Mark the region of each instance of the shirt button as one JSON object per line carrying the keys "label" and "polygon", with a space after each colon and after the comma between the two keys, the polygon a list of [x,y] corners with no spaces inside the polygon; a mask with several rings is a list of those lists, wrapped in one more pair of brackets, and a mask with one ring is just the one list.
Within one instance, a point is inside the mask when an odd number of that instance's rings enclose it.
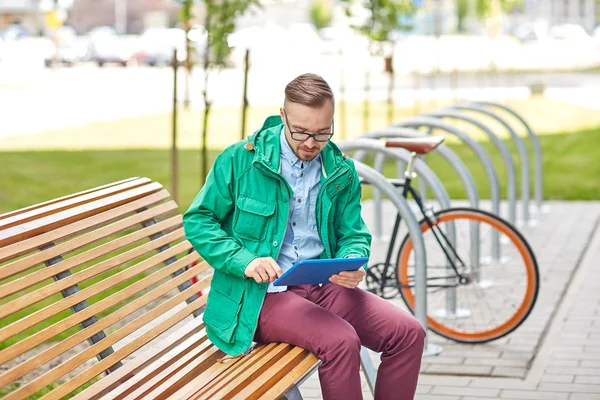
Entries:
{"label": "shirt button", "polygon": [[298,248],[297,245],[296,247],[295,245],[294,248],[297,252]]}
{"label": "shirt button", "polygon": [[273,246],[276,246],[274,247],[278,246],[278,241],[274,241],[273,244]]}
{"label": "shirt button", "polygon": [[299,199],[297,200],[299,204],[300,203],[302,202],[302,199]]}
{"label": "shirt button", "polygon": [[293,222],[292,225],[295,226],[296,226],[296,222]]}

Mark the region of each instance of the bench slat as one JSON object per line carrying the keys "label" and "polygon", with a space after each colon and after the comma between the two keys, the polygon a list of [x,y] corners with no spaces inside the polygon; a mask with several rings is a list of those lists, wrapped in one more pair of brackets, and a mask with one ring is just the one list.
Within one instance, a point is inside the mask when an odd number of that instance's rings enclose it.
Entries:
{"label": "bench slat", "polygon": [[133,189],[151,183],[150,179],[142,178],[118,185],[112,186],[99,190],[67,199],[14,215],[0,220],[0,229],[5,229],[19,224],[21,225],[27,222],[47,216],[94,201]]}
{"label": "bench slat", "polygon": [[[75,333],[68,338],[43,351],[35,357],[0,375],[0,387],[13,380],[23,376],[37,367],[72,348],[95,334],[112,325],[143,307],[192,277],[196,271],[189,270],[176,277],[138,298],[86,328]],[[184,266],[192,260],[197,259],[197,254],[192,253],[178,261],[135,283],[131,286],[86,308],[23,340],[17,344],[0,351],[0,363],[5,362],[31,349],[47,340],[108,308],[117,304],[146,287],[163,279]],[[100,342],[107,344],[106,348],[114,344],[106,338]],[[202,272],[202,267],[197,270]]]}
{"label": "bench slat", "polygon": [[63,311],[93,296],[124,282],[149,268],[149,264],[147,260],[145,263],[138,263],[108,278],[101,281],[44,308],[26,316],[19,320],[5,327],[0,329],[0,342],[1,342],[41,322],[46,319]]}
{"label": "bench slat", "polygon": [[272,382],[272,386],[258,400],[271,400],[277,398],[290,389],[293,384],[295,384],[303,378],[305,374],[318,366],[319,362],[318,358],[313,354],[311,353],[298,364],[293,370],[286,374],[285,378],[275,382]]}
{"label": "bench slat", "polygon": [[[180,399],[188,399],[200,390],[205,388],[214,381],[219,380],[228,374],[229,371],[234,370],[234,367],[243,364],[247,361],[245,358],[237,358],[231,359],[226,362],[217,362],[212,365],[187,382],[179,391],[173,394],[173,398]],[[174,380],[167,384],[175,384]],[[256,350],[259,351],[264,351],[264,348]],[[274,343],[269,346],[274,348]],[[221,352],[221,356],[225,354]]]}
{"label": "bench slat", "polygon": [[5,213],[0,215],[0,220],[19,214],[25,213],[37,209],[53,204],[57,203],[74,198],[79,196],[84,195],[107,188],[114,186],[120,185],[124,183],[139,179],[138,177],[133,177],[124,180],[111,183],[105,185],[90,189],[54,199],[16,210]]}
{"label": "bench slat", "polygon": [[[183,229],[181,228],[143,245],[99,263],[92,267],[88,268],[29,293],[24,297],[20,297],[4,305],[0,310],[0,318],[10,315],[35,303],[86,280],[92,278],[123,264],[139,257],[162,246],[170,243],[183,237]],[[0,287],[0,289],[11,294],[15,292],[11,282]],[[63,262],[68,263],[69,259]]]}
{"label": "bench slat", "polygon": [[211,398],[219,391],[233,381],[240,375],[253,370],[259,365],[272,359],[272,357],[278,354],[285,354],[286,345],[281,346],[275,343],[271,343],[265,346],[259,346],[248,356],[244,356],[241,361],[235,364],[229,368],[222,374],[217,379],[213,379],[210,384],[193,394],[192,398],[199,396],[203,398]]}
{"label": "bench slat", "polygon": [[[8,278],[38,266],[43,263],[60,256],[63,256],[83,247],[136,226],[143,222],[166,214],[175,210],[176,206],[174,202],[170,202],[154,208],[85,234],[71,240],[63,242],[47,249],[39,252],[6,265],[0,268],[0,280]],[[120,239],[126,245],[145,237],[149,237],[152,233],[145,236],[143,229],[139,229],[137,233],[124,236],[113,241],[112,243],[117,243]],[[95,254],[101,253],[102,251],[109,252],[119,248],[110,247],[106,245],[102,245],[95,248]],[[171,218],[171,221],[177,221],[177,216]],[[42,280],[49,278],[57,274],[51,274]],[[156,225],[152,229],[156,231]],[[88,262],[84,260],[80,263]],[[173,226],[178,224],[174,222]]]}
{"label": "bench slat", "polygon": [[61,240],[75,236],[103,225],[107,225],[142,208],[146,208],[156,203],[160,203],[171,196],[165,189],[110,210],[100,213],[70,224],[30,238],[3,247],[0,251],[0,263],[23,255],[41,248],[50,243],[55,243]]}
{"label": "bench slat", "polygon": [[[258,372],[250,378],[246,379],[243,383],[239,384],[244,386],[239,392],[232,396],[228,393],[226,397],[243,400],[250,399],[254,400],[259,398],[263,394],[267,392],[273,385],[284,378],[289,384],[287,389],[293,385],[294,379],[287,375],[300,363],[311,354],[307,351],[299,347],[295,347],[283,357],[278,360],[265,371]],[[318,360],[312,362],[317,365]]]}
{"label": "bench slat", "polygon": [[[149,323],[175,307],[197,292],[207,287],[210,281],[211,276],[184,290],[108,336],[103,340],[91,346],[62,364],[7,395],[6,400],[16,400],[33,394],[93,357],[102,350],[126,337],[140,327]],[[191,303],[142,335],[63,384],[46,395],[41,399],[59,399],[66,395],[140,348],[148,342],[191,314],[206,303],[206,296],[201,296]],[[194,272],[191,269],[173,279],[163,286],[173,288],[171,283],[176,281],[190,279]],[[125,316],[123,311],[128,305],[101,320],[97,324],[109,319],[114,315],[117,321]],[[169,292],[161,290],[161,286],[152,292]],[[95,324],[86,329],[94,327]],[[145,295],[138,299],[143,299]]]}
{"label": "bench slat", "polygon": [[[205,326],[196,318],[189,321],[179,329],[171,334],[165,339],[155,344],[142,355],[136,357],[125,364],[114,372],[103,378],[101,382],[93,385],[87,388],[72,398],[72,400],[95,400],[99,399],[104,395],[127,384],[131,378],[139,374],[144,374],[146,368],[171,351],[185,341],[202,330]],[[151,377],[155,375],[147,375]],[[154,373],[151,370],[150,374]]]}
{"label": "bench slat", "polygon": [[47,216],[5,229],[0,230],[0,247],[8,245],[49,231],[88,217],[117,207],[156,192],[162,189],[162,185],[156,183],[139,187],[88,203]]}
{"label": "bench slat", "polygon": [[218,391],[207,394],[207,397],[211,397],[225,399],[230,399],[237,395],[244,387],[252,383],[253,380],[257,378],[262,374],[270,369],[283,357],[284,360],[292,354],[293,360],[301,360],[304,350],[289,344],[278,344],[276,348],[260,359],[257,360],[244,371],[239,373],[223,387],[218,388]]}
{"label": "bench slat", "polygon": [[116,395],[115,399],[124,400],[148,400],[160,398],[162,399],[170,397],[183,386],[192,378],[216,363],[218,358],[223,356],[223,353],[210,342],[205,342],[204,345],[184,360],[178,360],[176,364],[164,371],[157,377],[144,383],[138,390],[124,397]]}

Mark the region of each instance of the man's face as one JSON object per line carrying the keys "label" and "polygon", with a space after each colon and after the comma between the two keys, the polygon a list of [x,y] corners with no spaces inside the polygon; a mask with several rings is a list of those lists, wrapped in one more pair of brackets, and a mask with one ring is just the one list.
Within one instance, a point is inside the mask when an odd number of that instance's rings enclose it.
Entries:
{"label": "man's face", "polygon": [[[313,108],[296,103],[287,102],[285,108],[280,109],[281,118],[285,125],[285,132],[287,141],[295,155],[302,161],[311,161],[316,158],[328,142],[320,142],[311,137],[307,140],[303,142],[294,140],[291,132],[297,133],[320,134],[327,134],[332,132],[332,126],[334,110],[332,102],[327,101],[320,108]],[[293,135],[295,137],[302,135]]]}

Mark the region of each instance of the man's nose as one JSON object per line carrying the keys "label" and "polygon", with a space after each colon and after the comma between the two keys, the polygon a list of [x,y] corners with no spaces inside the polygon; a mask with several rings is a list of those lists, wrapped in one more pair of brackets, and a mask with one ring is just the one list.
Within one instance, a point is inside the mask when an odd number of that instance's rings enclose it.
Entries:
{"label": "man's nose", "polygon": [[309,137],[307,141],[305,142],[306,146],[310,148],[314,148],[314,147],[318,146],[318,142],[312,137]]}

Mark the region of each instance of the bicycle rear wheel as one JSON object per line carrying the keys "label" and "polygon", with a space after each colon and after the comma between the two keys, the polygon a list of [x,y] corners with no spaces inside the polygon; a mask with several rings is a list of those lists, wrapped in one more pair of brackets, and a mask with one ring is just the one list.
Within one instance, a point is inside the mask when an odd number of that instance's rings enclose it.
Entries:
{"label": "bicycle rear wheel", "polygon": [[[493,214],[481,210],[468,208],[453,208],[435,212],[431,228],[425,219],[420,224],[424,240],[427,258],[427,319],[429,328],[440,335],[458,342],[469,343],[483,343],[503,337],[518,328],[534,307],[539,289],[539,274],[535,256],[526,240],[512,225]],[[398,252],[397,277],[401,295],[408,308],[414,313],[415,301],[415,290],[414,286],[415,266],[412,239],[407,235],[401,244]],[[493,229],[508,239],[508,244],[502,244],[502,260],[494,260],[481,254],[489,249]],[[448,258],[452,260],[457,270],[452,268]],[[458,274],[467,279],[462,283]]]}

